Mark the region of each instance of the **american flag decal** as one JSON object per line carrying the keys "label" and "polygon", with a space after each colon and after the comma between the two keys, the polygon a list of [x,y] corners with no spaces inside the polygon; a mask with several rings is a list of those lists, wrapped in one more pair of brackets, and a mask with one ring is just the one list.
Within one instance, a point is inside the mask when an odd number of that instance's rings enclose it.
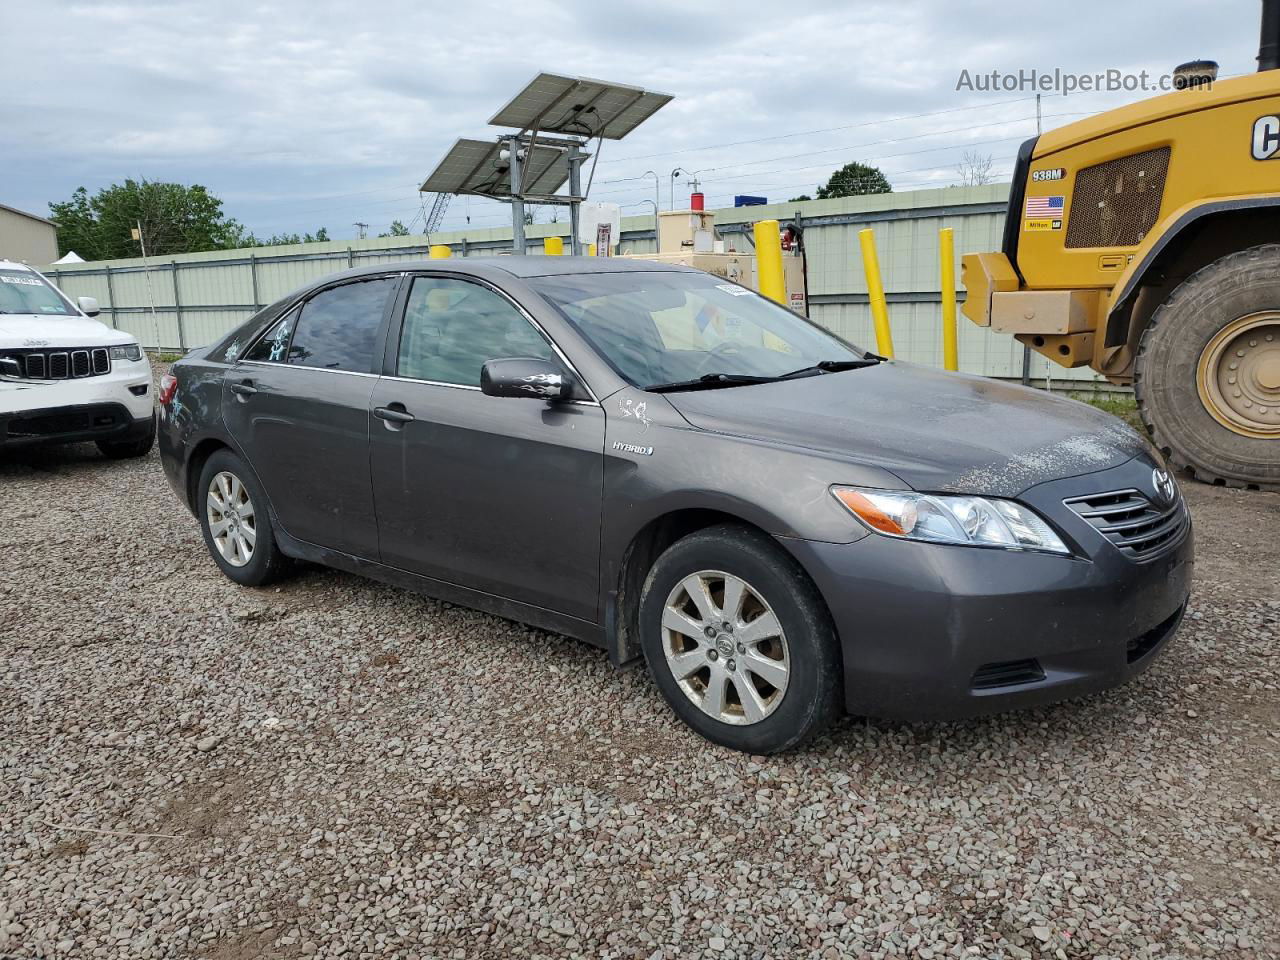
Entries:
{"label": "american flag decal", "polygon": [[1064,196],[1051,196],[1047,197],[1030,197],[1025,200],[1025,218],[1047,218],[1058,219],[1062,218],[1064,210]]}

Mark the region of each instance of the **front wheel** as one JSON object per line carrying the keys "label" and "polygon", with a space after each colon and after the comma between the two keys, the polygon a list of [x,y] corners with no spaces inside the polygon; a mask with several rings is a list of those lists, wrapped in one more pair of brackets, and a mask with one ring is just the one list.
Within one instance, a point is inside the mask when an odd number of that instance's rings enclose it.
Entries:
{"label": "front wheel", "polygon": [[746,528],[727,525],[702,530],[679,541],[658,558],[645,582],[640,601],[640,635],[648,667],[665,699],[683,721],[706,739],[737,750],[766,754],[794,748],[824,729],[840,712],[841,672],[838,641],[830,617],[816,588],[796,562],[767,536]]}
{"label": "front wheel", "polygon": [[1174,465],[1190,469],[1201,480],[1235,486],[1280,489],[1280,245],[1268,243],[1219,258],[1180,284],[1153,316],[1140,341],[1134,383],[1140,414],[1154,439]]}

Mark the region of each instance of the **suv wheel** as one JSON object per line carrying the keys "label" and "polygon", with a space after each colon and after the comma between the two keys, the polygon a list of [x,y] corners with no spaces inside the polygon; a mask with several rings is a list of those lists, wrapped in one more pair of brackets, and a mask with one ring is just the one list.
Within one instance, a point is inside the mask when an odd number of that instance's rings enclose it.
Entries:
{"label": "suv wheel", "polygon": [[762,533],[726,524],[698,532],[677,542],[656,561],[646,581],[640,601],[641,640],[650,671],[668,703],[686,723],[705,738],[725,746],[755,753],[771,753],[793,748],[825,728],[839,713],[841,684],[839,648],[833,625],[815,587],[795,561]]}
{"label": "suv wheel", "polygon": [[94,443],[103,455],[110,459],[126,459],[139,458],[147,455],[151,450],[154,444],[156,433],[155,420],[153,416],[142,434],[133,438],[121,440],[99,440]]}
{"label": "suv wheel", "polygon": [[242,585],[261,586],[279,578],[287,566],[288,560],[279,550],[274,537],[266,498],[256,478],[240,458],[228,450],[220,450],[212,455],[203,468],[199,482],[197,508],[206,545],[215,562],[229,578]]}

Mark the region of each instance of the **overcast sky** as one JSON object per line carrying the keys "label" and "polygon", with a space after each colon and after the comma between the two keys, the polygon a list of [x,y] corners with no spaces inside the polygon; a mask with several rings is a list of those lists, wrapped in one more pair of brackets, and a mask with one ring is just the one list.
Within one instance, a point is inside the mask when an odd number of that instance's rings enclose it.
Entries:
{"label": "overcast sky", "polygon": [[[960,70],[1168,71],[1182,60],[1216,58],[1225,76],[1256,70],[1259,0],[981,3],[699,2],[576,0],[327,3],[320,0],[71,3],[43,0],[7,5],[0,42],[0,202],[41,214],[81,184],[92,191],[129,177],[200,183],[224,200],[227,212],[261,235],[328,228],[334,238],[352,237],[356,220],[384,232],[393,219],[422,224],[418,186],[457,136],[492,137],[487,118],[539,71],[592,76],[670,93],[676,99],[624,141],[604,143],[591,198],[624,204],[624,214],[648,213],[654,178],[633,179],[651,169],[659,174],[664,209],[674,166],[698,172],[710,206],[728,205],[739,192],[782,199],[813,190],[835,167],[854,159],[878,165],[899,190],[956,182],[956,162],[966,149],[992,155],[994,173],[1007,175],[1018,143],[1035,132],[1033,93],[956,91]],[[1120,93],[1044,97],[1045,130],[1140,95]],[[494,203],[454,198],[445,228],[500,226],[510,215]]]}

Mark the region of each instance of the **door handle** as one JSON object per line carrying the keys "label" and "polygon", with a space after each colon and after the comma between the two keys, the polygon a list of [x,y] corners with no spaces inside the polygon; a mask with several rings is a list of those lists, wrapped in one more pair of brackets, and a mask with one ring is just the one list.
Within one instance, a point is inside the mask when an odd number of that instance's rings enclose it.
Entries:
{"label": "door handle", "polygon": [[387,406],[375,408],[374,415],[386,422],[389,429],[396,429],[401,425],[415,420],[416,418],[406,410],[402,403],[393,403]]}
{"label": "door handle", "polygon": [[259,392],[254,386],[251,380],[245,380],[240,382],[231,384],[231,389],[232,393],[243,399],[247,398]]}

